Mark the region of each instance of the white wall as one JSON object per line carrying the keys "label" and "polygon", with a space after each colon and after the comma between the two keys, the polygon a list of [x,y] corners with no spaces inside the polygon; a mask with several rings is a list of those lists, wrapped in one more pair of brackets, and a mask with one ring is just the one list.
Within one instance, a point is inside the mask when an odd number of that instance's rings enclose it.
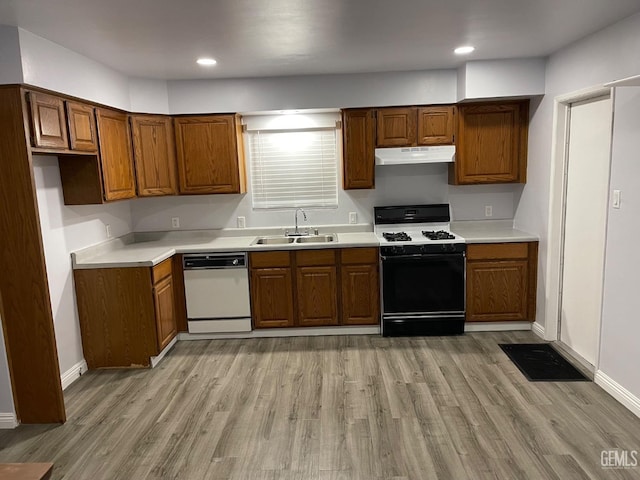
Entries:
{"label": "white wall", "polygon": [[[554,97],[614,80],[640,74],[640,14],[636,14],[559,51],[550,57],[547,64],[546,85],[547,94],[538,107],[534,109],[529,131],[529,147],[528,180],[516,209],[515,222],[518,227],[539,234],[541,238],[540,249],[537,321],[544,325],[544,315],[546,300],[545,284],[549,211],[549,194],[553,107]],[[620,243],[625,238],[630,242],[638,236],[638,217],[640,205],[633,197],[634,183],[638,178],[637,161],[638,142],[633,139],[637,135],[637,101],[626,96],[615,106],[623,111],[615,113],[614,122],[616,131],[613,141],[614,149],[612,167],[615,178],[611,183],[624,189],[627,201],[625,207],[619,211],[610,210],[611,218],[608,230],[604,300],[603,332],[600,354],[601,361],[600,370],[640,398],[640,383],[634,366],[640,363],[640,352],[635,341],[640,337],[640,325],[619,315],[630,313],[637,318],[636,292],[622,295],[635,281],[636,271],[630,268],[637,263],[633,253],[636,245]],[[636,126],[634,133],[631,126],[632,120]],[[629,118],[635,114],[635,121]],[[630,109],[636,104],[636,110]]]}
{"label": "white wall", "polygon": [[62,190],[57,157],[41,156],[33,156],[36,189],[42,232],[56,338],[61,374],[65,373],[84,359],[82,350],[70,255],[72,251],[105,241],[107,239],[105,225],[110,223],[113,236],[121,236],[131,231],[132,226],[129,201],[123,201],[105,205],[93,206],[63,206]]}
{"label": "white wall", "polygon": [[[499,186],[495,185],[463,187],[447,185],[447,164],[442,164],[421,165],[376,166],[376,190],[353,190],[345,191],[339,188],[339,207],[335,209],[306,209],[309,226],[348,224],[348,212],[357,212],[359,223],[373,223],[373,207],[379,205],[451,202],[452,217],[456,220],[484,219],[484,205],[493,205],[493,219],[512,219],[522,186],[517,185]],[[251,204],[251,193],[241,195],[216,195],[169,197],[138,199],[131,202],[134,231],[155,231],[171,229],[171,217],[179,216],[182,229],[235,228],[237,216],[245,216],[247,227],[282,226],[292,226],[293,221],[293,210],[253,210]]]}
{"label": "white wall", "polygon": [[2,319],[0,316],[0,428],[2,428],[2,420],[9,416],[15,416],[15,410],[13,400],[7,359],[3,333],[2,324]]}
{"label": "white wall", "polygon": [[106,66],[25,30],[18,28],[19,33],[22,62],[25,83],[119,108],[128,110],[130,106],[129,77]]}
{"label": "white wall", "polygon": [[324,75],[243,79],[168,81],[170,111],[174,114],[212,112],[248,112],[293,109],[333,108],[348,107],[451,103],[456,102],[456,70],[435,70],[404,72],[337,75]]}
{"label": "white wall", "polygon": [[525,58],[523,59],[514,59],[475,61],[467,62],[464,67],[458,70],[458,86],[457,97],[458,101],[474,99],[544,95],[545,91],[545,70],[546,58]]}
{"label": "white wall", "polygon": [[601,337],[600,370],[640,399],[640,376],[636,368],[640,361],[638,313],[640,309],[640,298],[638,291],[637,275],[640,270],[640,251],[637,247],[637,240],[640,235],[640,191],[637,185],[640,174],[640,163],[637,158],[640,147],[640,87],[624,87],[616,89],[615,97],[615,117],[612,141],[612,152],[611,189],[619,189],[622,193],[621,209],[610,209],[607,232],[606,262]]}
{"label": "white wall", "polygon": [[130,111],[135,112],[162,114],[169,114],[169,103],[167,82],[162,80],[156,80],[140,78],[131,78],[129,81]]}
{"label": "white wall", "polygon": [[18,30],[14,27],[0,25],[0,84],[7,84],[22,83],[23,79],[20,50]]}

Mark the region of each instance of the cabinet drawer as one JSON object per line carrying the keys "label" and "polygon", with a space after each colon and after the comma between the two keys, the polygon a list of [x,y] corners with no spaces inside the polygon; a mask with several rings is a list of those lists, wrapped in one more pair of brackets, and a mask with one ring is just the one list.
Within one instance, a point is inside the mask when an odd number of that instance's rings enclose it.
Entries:
{"label": "cabinet drawer", "polygon": [[341,250],[341,264],[377,264],[379,260],[378,248],[350,248]]}
{"label": "cabinet drawer", "polygon": [[320,250],[296,251],[296,260],[297,266],[305,266],[328,265],[334,265],[336,262],[336,250],[330,249],[324,249]]}
{"label": "cabinet drawer", "polygon": [[258,252],[250,254],[250,264],[251,268],[289,267],[291,263],[290,256],[290,252],[286,251],[271,251],[269,252]]}
{"label": "cabinet drawer", "polygon": [[528,256],[528,243],[497,243],[495,244],[471,244],[467,246],[467,260],[473,260],[507,259],[526,259]]}
{"label": "cabinet drawer", "polygon": [[170,258],[165,260],[159,264],[154,266],[152,270],[153,283],[155,284],[166,277],[172,274],[172,259]]}

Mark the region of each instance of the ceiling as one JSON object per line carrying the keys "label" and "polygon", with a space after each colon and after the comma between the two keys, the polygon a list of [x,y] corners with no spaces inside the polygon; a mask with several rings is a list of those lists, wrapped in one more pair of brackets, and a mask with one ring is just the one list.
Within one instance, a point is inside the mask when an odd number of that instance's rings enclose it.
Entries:
{"label": "ceiling", "polygon": [[[640,10],[640,0],[322,0],[0,0],[0,24],[17,26],[103,63],[130,76],[166,79],[218,78],[394,71],[452,68],[467,60],[545,56],[568,44]],[[477,50],[465,58],[453,56],[452,49],[463,44],[473,44]],[[195,58],[209,55],[219,61],[215,67],[204,68],[195,64]]]}

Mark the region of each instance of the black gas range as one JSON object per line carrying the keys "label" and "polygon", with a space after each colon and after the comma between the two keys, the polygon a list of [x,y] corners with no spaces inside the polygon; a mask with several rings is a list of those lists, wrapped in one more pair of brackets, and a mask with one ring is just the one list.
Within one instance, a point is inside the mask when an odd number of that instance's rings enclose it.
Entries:
{"label": "black gas range", "polygon": [[466,245],[463,238],[450,231],[449,204],[374,207],[375,232],[379,239],[382,262],[382,332],[384,336],[452,335],[464,333],[465,303]]}

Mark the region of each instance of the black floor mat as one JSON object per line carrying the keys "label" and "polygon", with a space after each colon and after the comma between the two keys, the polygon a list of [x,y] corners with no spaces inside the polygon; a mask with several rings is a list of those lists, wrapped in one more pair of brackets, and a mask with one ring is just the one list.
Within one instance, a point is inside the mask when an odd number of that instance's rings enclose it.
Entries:
{"label": "black floor mat", "polygon": [[543,343],[536,344],[499,344],[502,349],[529,381],[589,381],[589,379],[567,361],[549,344]]}

